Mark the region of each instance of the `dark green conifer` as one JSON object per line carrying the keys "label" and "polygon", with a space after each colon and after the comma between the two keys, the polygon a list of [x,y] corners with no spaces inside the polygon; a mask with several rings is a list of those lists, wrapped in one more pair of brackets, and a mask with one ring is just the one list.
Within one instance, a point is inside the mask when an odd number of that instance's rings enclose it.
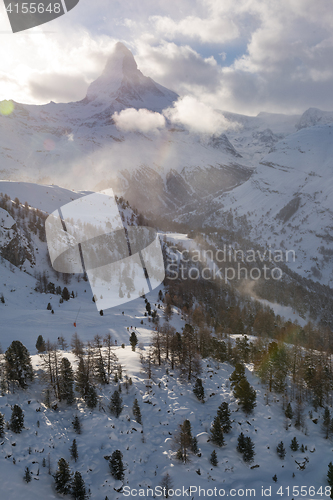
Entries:
{"label": "dark green conifer", "polygon": [[71,484],[71,493],[74,500],[84,500],[88,498],[84,481],[80,472],[76,471],[78,472],[75,472],[73,480]]}
{"label": "dark green conifer", "polygon": [[121,413],[123,408],[122,399],[120,395],[118,390],[115,390],[112,396],[111,397],[109,406],[110,412],[118,418],[119,417]]}
{"label": "dark green conifer", "polygon": [[32,381],[33,377],[33,372],[30,355],[26,347],[19,341],[13,341],[7,350],[5,354],[5,363],[8,380],[12,381],[16,381],[21,388],[27,388],[27,381]]}
{"label": "dark green conifer", "polygon": [[0,415],[0,438],[3,438],[5,433],[5,418],[3,414],[1,412]]}
{"label": "dark green conifer", "polygon": [[142,424],[142,420],[140,407],[138,403],[137,399],[135,399],[133,405],[132,409],[133,413],[134,416],[136,421],[140,424]]}
{"label": "dark green conifer", "polygon": [[130,336],[130,342],[132,349],[132,351],[135,351],[136,346],[138,343],[138,339],[134,331],[133,330]]}
{"label": "dark green conifer", "polygon": [[72,404],[75,399],[73,387],[74,381],[74,376],[72,368],[70,361],[66,358],[62,358],[60,366],[59,388],[60,388],[59,394],[60,400],[65,400],[67,404]]}
{"label": "dark green conifer", "polygon": [[210,457],[210,462],[213,466],[217,466],[218,464],[217,455],[215,450],[214,449]]}
{"label": "dark green conifer", "polygon": [[297,451],[299,449],[299,445],[297,441],[296,437],[294,437],[291,442],[290,447],[292,451]]}
{"label": "dark green conifer", "polygon": [[243,453],[244,452],[245,444],[245,438],[243,432],[241,432],[238,438],[237,450],[239,453]]}
{"label": "dark green conifer", "polygon": [[284,459],[286,454],[286,451],[284,447],[283,441],[281,441],[278,445],[276,449],[278,456],[282,459]]}
{"label": "dark green conifer", "polygon": [[224,433],[228,433],[231,429],[231,422],[230,417],[231,413],[229,409],[228,404],[227,402],[222,402],[218,409],[217,414],[220,420],[222,428]]}
{"label": "dark green conifer", "polygon": [[249,436],[244,438],[244,443],[243,458],[245,462],[251,462],[253,459],[255,453],[254,452],[254,444]]}
{"label": "dark green conifer", "polygon": [[36,342],[36,348],[39,353],[45,352],[46,346],[45,341],[42,336],[43,335],[39,335]]}
{"label": "dark green conifer", "polygon": [[193,392],[199,401],[204,402],[204,388],[202,384],[202,380],[199,378],[197,378],[193,389]]}
{"label": "dark green conifer", "polygon": [[286,418],[291,419],[293,418],[293,412],[290,402],[289,402],[285,411],[285,414]]}
{"label": "dark green conifer", "polygon": [[78,450],[77,448],[76,439],[74,439],[71,446],[69,450],[71,455],[71,459],[72,457],[75,461],[76,462],[78,458]]}
{"label": "dark green conifer", "polygon": [[22,410],[16,403],[13,408],[11,417],[9,425],[11,431],[15,433],[20,433],[22,430],[24,426],[24,415]]}
{"label": "dark green conifer", "polygon": [[70,493],[71,489],[71,482],[72,474],[68,462],[62,457],[58,462],[58,468],[54,475],[55,484],[55,488],[58,493],[62,494],[66,494]]}
{"label": "dark green conifer", "polygon": [[217,415],[214,419],[210,432],[210,438],[212,442],[218,446],[223,446],[224,444],[224,440],[222,428],[220,420],[218,416]]}
{"label": "dark green conifer", "polygon": [[124,468],[122,460],[123,455],[122,454],[120,450],[115,450],[112,454],[112,455],[109,461],[109,465],[110,471],[113,477],[118,480],[123,480],[124,478]]}
{"label": "dark green conifer", "polygon": [[25,467],[25,473],[23,478],[26,483],[32,482],[31,481],[31,476],[30,472],[29,467]]}
{"label": "dark green conifer", "polygon": [[77,414],[76,416],[75,414],[73,422],[73,427],[75,431],[77,434],[81,434],[81,425],[80,420]]}
{"label": "dark green conifer", "polygon": [[89,384],[87,389],[87,393],[85,397],[86,405],[87,403],[88,408],[92,409],[96,407],[97,406],[98,398],[97,393],[95,387]]}

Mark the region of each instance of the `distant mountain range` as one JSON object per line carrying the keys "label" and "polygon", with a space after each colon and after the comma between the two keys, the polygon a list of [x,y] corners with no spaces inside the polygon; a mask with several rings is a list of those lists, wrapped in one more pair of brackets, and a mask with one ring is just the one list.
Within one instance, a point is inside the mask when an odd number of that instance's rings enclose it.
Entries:
{"label": "distant mountain range", "polygon": [[[122,44],[118,42],[101,76],[89,86],[86,98],[79,102],[60,104],[54,103],[38,106],[15,103],[15,109],[10,116],[0,116],[0,177],[4,179],[48,184],[52,183],[76,190],[99,190],[110,186],[141,211],[185,223],[192,228],[208,227],[227,228],[263,245],[270,245],[274,248],[294,249],[297,255],[296,262],[290,264],[293,270],[304,276],[332,285],[333,281],[332,251],[333,229],[332,131],[333,113],[310,108],[302,116],[262,113],[255,117],[220,111],[229,122],[239,124],[218,135],[198,134],[191,132],[181,124],[176,125],[166,118],[164,128],[158,132],[123,131],[116,126],[114,115],[128,109],[144,109],[158,113],[173,106],[179,96],[140,73],[132,53]],[[233,224],[226,223],[225,213],[233,213]]]}

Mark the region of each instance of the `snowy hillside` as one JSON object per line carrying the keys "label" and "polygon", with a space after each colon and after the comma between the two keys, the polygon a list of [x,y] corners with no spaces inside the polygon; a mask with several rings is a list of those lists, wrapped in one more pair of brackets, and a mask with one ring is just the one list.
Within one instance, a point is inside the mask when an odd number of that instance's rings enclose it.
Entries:
{"label": "snowy hillside", "polygon": [[[7,432],[1,448],[1,469],[3,473],[2,490],[8,497],[21,495],[30,500],[34,499],[59,498],[54,491],[54,480],[48,473],[48,456],[51,463],[51,471],[55,472],[58,459],[64,457],[70,464],[72,470],[80,471],[93,499],[123,498],[127,492],[142,489],[145,497],[154,493],[146,491],[163,486],[162,479],[167,472],[171,476],[172,489],[188,490],[191,486],[191,498],[199,498],[195,488],[224,490],[230,496],[236,492],[229,492],[235,489],[243,497],[241,490],[255,490],[258,497],[263,489],[271,489],[273,498],[278,498],[278,490],[286,492],[288,486],[291,491],[303,487],[304,499],[314,498],[313,490],[325,493],[327,485],[325,477],[326,467],[331,458],[331,443],[325,439],[320,428],[321,416],[314,414],[320,421],[316,424],[307,416],[303,432],[292,427],[285,431],[285,421],[281,401],[275,398],[266,405],[264,391],[249,372],[249,380],[256,386],[258,401],[254,414],[247,417],[239,410],[228,386],[228,379],[232,371],[231,365],[209,363],[205,366],[202,379],[206,395],[206,404],[200,403],[193,394],[191,385],[180,384],[173,372],[166,375],[165,370],[155,370],[152,388],[148,391],[140,368],[139,353],[133,353],[127,346],[120,359],[124,370],[134,381],[128,392],[123,389],[124,410],[119,418],[112,417],[108,411],[98,410],[89,411],[81,404],[70,409],[61,406],[57,411],[45,408],[38,396],[38,383],[23,394],[1,397],[0,410],[10,419],[10,405],[19,401],[25,415],[25,428],[20,436]],[[184,465],[175,460],[173,437],[186,417],[191,423],[193,436],[197,437],[200,456],[190,455],[190,462]],[[225,438],[225,445],[220,449],[208,440],[211,423],[222,400],[230,403],[232,430]],[[112,478],[105,456],[110,456],[116,448],[122,450],[125,469],[125,479],[123,483]],[[255,457],[251,464],[244,463],[241,454],[236,451],[238,437],[241,431],[255,443]],[[143,426],[136,422],[131,409],[135,397],[140,403]],[[106,409],[110,395],[116,386],[112,385],[99,396],[101,408]],[[76,435],[71,422],[75,413],[79,413],[82,426],[82,435]],[[74,438],[78,443],[78,462],[70,458],[69,449]],[[275,450],[282,440],[287,450],[285,459],[281,461]],[[292,452],[288,446],[294,436],[305,451]],[[23,480],[25,466],[29,468],[33,481],[27,485]],[[214,448],[217,453],[218,464],[215,468],[208,460]],[[296,462],[307,465],[302,472]],[[36,355],[33,360],[37,368],[40,362]],[[43,457],[46,461],[46,467],[42,467]],[[277,483],[271,479],[276,475]],[[118,347],[114,352],[120,355]]]}
{"label": "snowy hillside", "polygon": [[[167,472],[171,479],[169,488],[187,490],[191,487],[191,498],[199,498],[196,488],[224,490],[229,495],[253,488],[260,497],[262,487],[272,491],[272,498],[279,498],[278,492],[303,486],[304,499],[314,498],[312,491],[327,492],[326,469],[331,457],[332,444],[324,436],[322,409],[308,416],[309,407],[304,407],[304,422],[297,430],[291,422],[286,422],[283,407],[283,398],[272,393],[267,400],[266,390],[252,373],[252,364],[247,365],[246,376],[257,392],[257,404],[252,414],[246,415],[239,407],[230,388],[229,377],[234,369],[229,363],[219,363],[210,359],[203,360],[201,377],[205,394],[205,404],[200,403],[193,393],[193,383],[179,379],[179,371],[153,365],[151,380],[147,382],[147,373],[140,361],[140,352],[146,357],[152,337],[153,326],[144,315],[144,302],[142,298],[131,302],[118,311],[106,311],[103,317],[98,315],[88,293],[84,292],[85,282],[72,284],[79,296],[62,305],[54,304],[55,315],[46,310],[46,303],[51,297],[33,292],[31,278],[22,281],[21,273],[8,271],[1,267],[1,283],[7,282],[6,288],[17,288],[6,296],[6,304],[1,304],[3,320],[7,326],[1,337],[2,347],[7,348],[13,339],[20,339],[29,349],[32,354],[36,352],[34,345],[39,332],[54,342],[60,334],[69,342],[74,331],[84,341],[92,338],[97,331],[101,337],[110,332],[117,345],[112,348],[122,368],[122,396],[124,407],[119,419],[112,415],[108,409],[110,398],[118,383],[98,387],[98,406],[90,411],[81,400],[70,406],[60,402],[55,410],[45,406],[41,392],[45,386],[39,370],[36,380],[24,391],[20,390],[0,396],[0,411],[9,421],[13,404],[19,404],[24,413],[24,428],[19,435],[7,429],[1,441],[0,458],[2,475],[2,492],[9,498],[21,495],[28,499],[61,498],[54,490],[54,480],[48,472],[55,473],[59,458],[65,458],[69,463],[72,471],[80,471],[93,499],[122,498],[129,490],[142,489],[144,496],[153,495],[146,492],[163,485],[163,478]],[[180,425],[186,419],[190,420],[193,436],[197,438],[198,454],[190,453],[188,463],[180,463],[175,456],[177,448],[175,440]],[[221,448],[210,441],[210,429],[218,407],[224,401],[230,405],[232,430],[224,435],[225,443]],[[111,476],[107,460],[117,448],[122,452],[125,469],[125,481],[117,481]],[[240,432],[254,441],[254,460],[247,464],[236,449]],[[141,348],[133,352],[129,345],[129,333],[132,329],[136,331]],[[175,308],[170,324],[179,330],[185,325],[179,313]],[[142,417],[142,426],[136,420],[131,408],[136,397],[138,401]],[[72,422],[75,415],[79,415],[82,428],[82,434],[75,433]],[[77,442],[78,459],[74,462],[69,450],[74,438]],[[275,449],[282,440],[287,453],[284,459],[279,458]],[[304,449],[294,452],[288,448],[294,436]],[[32,360],[35,371],[42,368],[41,357],[35,353]],[[61,351],[61,355],[68,358],[76,368],[78,359],[70,352]],[[214,466],[208,461],[214,449],[217,454],[218,465]],[[28,485],[23,481],[24,471],[28,467],[32,480]],[[78,305],[83,306],[75,329],[73,323]],[[147,297],[152,303],[158,300],[157,290]],[[133,382],[126,390],[126,376]],[[16,283],[20,275],[20,286]]]}
{"label": "snowy hillside", "polygon": [[[251,328],[248,323],[259,324],[259,317],[270,315],[273,325],[290,326],[297,331],[297,324],[287,323],[251,300],[242,302],[240,295],[228,287],[212,300],[205,287],[205,300],[199,299],[199,282],[195,284],[190,296],[185,289],[180,299],[173,283],[173,300],[186,302],[183,307],[171,305],[163,286],[140,298],[98,314],[89,283],[80,275],[62,275],[53,271],[49,264],[43,230],[43,217],[60,206],[88,193],[70,191],[60,187],[6,181],[0,183],[1,201],[7,207],[0,210],[1,243],[17,238],[23,248],[32,250],[33,259],[17,266],[2,258],[0,264],[0,305],[2,324],[0,339],[2,349],[6,352],[14,340],[22,342],[32,355],[35,379],[24,391],[8,379],[5,369],[0,370],[0,412],[9,423],[14,405],[19,405],[24,414],[24,427],[19,434],[6,427],[0,441],[0,462],[3,495],[9,498],[22,496],[28,500],[67,498],[56,493],[54,477],[60,457],[68,462],[72,471],[80,472],[92,499],[101,500],[136,496],[141,488],[141,496],[159,496],[159,488],[167,483],[169,489],[185,490],[181,496],[197,499],[199,486],[213,492],[215,488],[226,496],[244,496],[243,491],[252,490],[251,496],[260,496],[263,487],[275,499],[283,492],[302,490],[306,499],[328,497],[327,469],[332,454],[331,431],[325,440],[324,408],[312,405],[311,382],[295,384],[291,373],[287,376],[284,394],[268,393],[268,386],[255,375],[253,361],[246,359],[246,378],[256,392],[256,405],[252,413],[245,414],[232,390],[229,381],[247,337],[215,329],[204,317],[212,319],[217,310],[221,316],[227,313],[238,327],[241,314],[246,328]],[[53,392],[50,405],[46,404],[46,390],[50,389],[45,366],[49,355],[37,355],[36,342],[40,335],[58,349],[49,351],[58,359],[67,358],[77,371],[80,357],[86,359],[99,348],[106,368],[107,347],[95,348],[96,339],[111,338],[112,372],[107,384],[93,380],[98,402],[92,409],[76,390],[76,400],[71,404],[57,400]],[[176,355],[175,367],[163,357],[160,365],[155,351],[168,344],[156,340],[158,325],[148,312],[148,302],[159,318],[160,333],[165,328],[182,340],[189,321],[195,325],[196,336],[204,335],[201,345],[206,350],[212,341],[220,355],[197,357],[193,360],[194,375],[189,381]],[[212,442],[211,428],[222,401],[229,404],[232,431],[224,433],[224,446]],[[197,439],[197,451],[189,450],[189,460],[185,462],[176,458],[179,447],[179,427],[186,420],[190,420],[192,437]],[[115,450],[121,451],[125,468],[123,481],[115,479],[110,473],[109,460]],[[246,463],[237,448],[240,432],[254,443],[254,457]],[[189,249],[195,242],[185,235],[167,233],[160,237]],[[118,418],[109,410],[110,398],[120,388],[124,408]],[[246,348],[256,360],[267,339],[251,336]],[[275,305],[276,313],[301,322],[302,336],[310,327],[288,308]],[[120,210],[127,222],[139,223],[139,217],[124,201],[118,200]],[[206,402],[199,401],[192,391],[197,375],[202,381]],[[85,345],[85,354],[76,356],[69,347],[76,335]],[[286,399],[291,400],[295,417],[285,418]],[[140,406],[142,425],[132,411],[135,398]],[[81,435],[75,431],[72,422],[77,415],[82,427]],[[286,454],[284,458],[278,456],[276,449],[283,440]],[[72,459],[70,449],[75,438],[77,446],[77,460]],[[129,336],[134,333],[138,339],[135,351],[131,348]],[[294,437],[300,448],[292,452],[290,445]],[[306,347],[297,353],[303,354],[302,362],[307,364]],[[294,397],[294,391],[303,397],[301,407]],[[215,449],[217,466],[209,462]],[[315,356],[310,369],[318,369]],[[228,300],[232,307],[225,306],[221,299]],[[232,314],[236,304],[240,313]],[[26,484],[27,467],[30,481]],[[65,286],[70,296],[65,298]],[[0,355],[4,369],[4,355]],[[297,424],[297,411],[301,420]]]}

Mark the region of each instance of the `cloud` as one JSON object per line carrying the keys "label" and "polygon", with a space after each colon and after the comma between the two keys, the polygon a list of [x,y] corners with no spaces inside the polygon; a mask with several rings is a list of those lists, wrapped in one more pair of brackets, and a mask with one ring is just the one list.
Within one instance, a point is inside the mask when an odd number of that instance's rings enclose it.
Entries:
{"label": "cloud", "polygon": [[282,0],[278,2],[271,0],[183,0],[179,3],[160,0],[143,0],[139,4],[134,0],[125,3],[117,2],[112,6],[103,0],[97,0],[93,3],[81,2],[68,14],[48,24],[20,34],[12,35],[3,4],[0,0],[0,26],[2,41],[0,48],[0,99],[13,99],[18,102],[41,103],[48,101],[68,101],[81,99],[86,85],[99,76],[115,42],[120,40],[131,48],[142,72],[181,95],[190,95],[212,107],[242,113],[255,114],[262,110],[290,113],[302,112],[310,106],[333,109],[333,70],[332,65],[333,41],[333,12],[331,0]]}
{"label": "cloud", "polygon": [[234,21],[228,17],[213,17],[204,19],[191,15],[177,22],[169,17],[161,16],[153,16],[150,19],[155,26],[156,31],[168,39],[181,35],[182,38],[187,38],[198,39],[204,43],[209,43],[220,44],[234,39],[239,35],[239,31]]}
{"label": "cloud", "polygon": [[76,101],[84,98],[87,90],[88,84],[83,75],[71,75],[60,73],[50,73],[33,75],[29,82],[30,93],[33,98],[47,102],[52,100],[56,102],[61,102]]}
{"label": "cloud", "polygon": [[220,84],[220,69],[214,57],[210,57],[204,58],[188,45],[182,46],[164,41],[157,44],[151,44],[149,37],[140,40],[137,47],[137,54],[136,58],[139,67],[143,73],[148,75],[165,86],[179,93],[185,94],[190,90],[195,89],[199,93],[202,88],[208,89],[213,92]]}
{"label": "cloud", "polygon": [[[2,41],[0,45],[0,58],[1,62],[0,75],[0,99],[12,99],[18,102],[37,104],[41,104],[52,100],[56,102],[78,100],[82,99],[89,82],[98,77],[103,69],[107,55],[111,52],[116,41],[108,36],[96,34],[92,35],[81,26],[74,26],[67,19],[69,14],[42,26],[13,35],[9,30],[9,23],[6,13],[2,14],[4,7],[3,2],[0,2],[0,26]],[[4,73],[7,78],[2,78]],[[75,14],[76,9],[72,9]]]}
{"label": "cloud", "polygon": [[115,112],[112,117],[114,120],[117,127],[118,128],[123,131],[137,131],[145,133],[152,132],[157,132],[161,129],[165,127],[165,120],[164,116],[159,113],[150,111],[146,109],[141,109],[137,110],[133,108],[128,109],[124,110],[119,113]]}
{"label": "cloud", "polygon": [[194,98],[194,97],[187,96],[178,100],[173,107],[164,110],[164,113],[167,118],[174,123],[183,125],[190,131],[195,133],[214,134],[220,134],[228,129],[234,128],[238,128],[240,124],[233,123],[227,120],[222,114]]}

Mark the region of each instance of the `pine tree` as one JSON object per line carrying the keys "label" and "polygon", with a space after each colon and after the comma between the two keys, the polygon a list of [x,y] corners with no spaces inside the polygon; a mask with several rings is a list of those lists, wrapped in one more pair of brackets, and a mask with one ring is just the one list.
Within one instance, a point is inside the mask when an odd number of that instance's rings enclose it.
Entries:
{"label": "pine tree", "polygon": [[4,437],[5,431],[5,418],[3,414],[1,412],[0,415],[0,438]]}
{"label": "pine tree", "polygon": [[75,414],[74,419],[72,423],[74,429],[77,434],[81,434],[81,425],[80,420],[77,414],[76,416]]}
{"label": "pine tree", "polygon": [[327,440],[329,436],[330,425],[331,421],[329,408],[327,407],[326,406],[324,410],[323,421],[323,428],[325,432],[325,436]]}
{"label": "pine tree", "polygon": [[254,452],[254,444],[249,436],[244,438],[244,443],[243,458],[245,462],[250,462],[253,460]]}
{"label": "pine tree", "polygon": [[44,352],[45,352],[46,346],[45,341],[42,336],[43,335],[39,335],[36,342],[36,348],[39,353]]}
{"label": "pine tree", "polygon": [[76,332],[72,335],[71,344],[72,352],[78,357],[83,355],[84,353],[84,345],[83,343]]}
{"label": "pine tree", "polygon": [[293,412],[290,402],[289,402],[285,411],[285,414],[286,418],[291,419],[293,418]]}
{"label": "pine tree", "polygon": [[31,476],[30,472],[29,467],[26,467],[25,469],[25,473],[23,478],[26,483],[32,482],[31,481]]}
{"label": "pine tree", "polygon": [[238,362],[235,366],[235,369],[229,378],[231,384],[230,384],[232,389],[237,386],[242,379],[245,378],[245,368],[243,364],[239,363]]}
{"label": "pine tree", "polygon": [[20,387],[24,389],[27,385],[27,381],[32,381],[33,377],[33,372],[30,355],[26,347],[19,341],[13,341],[7,350],[5,354],[6,370],[8,379],[11,381],[16,381]]}
{"label": "pine tree", "polygon": [[104,361],[102,357],[102,355],[99,355],[95,361],[95,376],[98,382],[104,385],[108,383],[107,376],[106,374]]}
{"label": "pine tree", "polygon": [[210,432],[210,438],[212,442],[218,446],[223,446],[224,444],[224,440],[223,433],[220,420],[218,416],[217,415],[214,419]]}
{"label": "pine tree", "polygon": [[122,403],[122,399],[120,395],[118,390],[115,390],[112,396],[111,397],[109,406],[110,412],[118,418],[120,415],[122,411],[123,407]]}
{"label": "pine tree", "polygon": [[169,473],[167,473],[162,477],[161,484],[162,489],[166,488],[165,489],[165,498],[169,498],[169,492],[172,488],[173,487],[173,483],[171,477]]}
{"label": "pine tree", "polygon": [[51,396],[50,389],[46,389],[45,394],[44,403],[47,408],[50,408],[51,406]]}
{"label": "pine tree", "polygon": [[13,408],[9,426],[11,431],[15,433],[19,433],[22,431],[24,424],[24,415],[22,410],[19,406],[15,404]]}
{"label": "pine tree", "polygon": [[191,449],[193,453],[197,455],[199,451],[198,445],[198,441],[196,437],[194,436],[192,440],[192,442]]}
{"label": "pine tree", "polygon": [[140,424],[142,424],[142,419],[141,412],[137,399],[135,399],[133,405],[132,409],[133,413],[134,416],[136,421]]}
{"label": "pine tree", "polygon": [[299,445],[297,441],[296,437],[294,437],[291,442],[290,447],[292,451],[297,451],[299,449]]}
{"label": "pine tree", "polygon": [[245,438],[243,432],[241,432],[238,438],[237,450],[239,453],[243,453],[245,448]]}
{"label": "pine tree", "polygon": [[48,303],[47,308],[47,310],[52,310],[52,307],[50,303]]}
{"label": "pine tree", "polygon": [[61,296],[63,300],[68,301],[70,298],[70,294],[67,288],[68,287],[64,287],[64,290],[63,288]]}
{"label": "pine tree", "polygon": [[222,402],[218,409],[217,414],[220,420],[222,428],[224,433],[228,433],[231,429],[231,424],[230,417],[231,413],[229,409],[228,404],[227,402]]}
{"label": "pine tree", "polygon": [[87,392],[89,385],[89,375],[88,368],[85,363],[83,358],[81,357],[79,360],[78,367],[75,375],[76,381],[76,390],[80,393],[81,397],[84,397],[87,393]]}
{"label": "pine tree", "polygon": [[[329,486],[331,486],[333,492],[333,465],[331,461],[328,466],[327,479]],[[332,494],[331,492],[331,496],[332,498]]]}
{"label": "pine tree", "polygon": [[211,454],[210,458],[210,462],[213,466],[217,466],[218,464],[217,455],[215,450],[213,450],[213,452]]}
{"label": "pine tree", "polygon": [[72,457],[75,461],[76,462],[78,458],[78,452],[77,448],[76,439],[74,439],[72,444],[69,450],[71,455],[71,459]]}
{"label": "pine tree", "polygon": [[256,405],[256,392],[251,386],[245,377],[240,380],[240,381],[234,388],[233,392],[235,397],[239,399],[239,404],[243,410],[246,414],[251,413]]}
{"label": "pine tree", "polygon": [[123,480],[124,476],[124,468],[122,460],[123,455],[122,454],[120,450],[115,450],[112,454],[112,455],[109,461],[109,465],[110,471],[113,477],[118,480]]}
{"label": "pine tree", "polygon": [[272,478],[274,482],[277,482],[277,478],[276,473]]}
{"label": "pine tree", "polygon": [[60,400],[65,400],[67,404],[72,404],[75,399],[73,387],[74,381],[74,376],[72,368],[70,361],[66,358],[62,358],[60,366],[60,370],[59,387],[60,389],[59,394]]}
{"label": "pine tree", "polygon": [[138,343],[138,339],[134,331],[132,331],[131,335],[129,341],[130,339],[131,348],[132,346],[132,351],[135,351],[136,346]]}
{"label": "pine tree", "polygon": [[98,398],[97,393],[95,387],[89,384],[87,389],[87,393],[85,397],[85,401],[88,407],[88,408],[92,409],[96,407],[97,406]]}
{"label": "pine tree", "polygon": [[276,449],[278,456],[282,459],[284,459],[286,454],[286,450],[285,450],[283,442],[281,441],[278,445]]}
{"label": "pine tree", "polygon": [[193,389],[193,392],[199,401],[204,402],[204,388],[202,384],[202,380],[199,378],[197,378]]}
{"label": "pine tree", "polygon": [[66,494],[70,493],[71,489],[71,482],[72,474],[68,462],[62,457],[58,462],[58,468],[56,472],[53,476],[55,480],[55,488],[58,493],[62,494]]}
{"label": "pine tree", "polygon": [[180,426],[178,434],[175,437],[177,443],[180,447],[177,453],[177,458],[181,460],[185,463],[188,461],[188,450],[192,448],[193,439],[191,429],[191,425],[190,421],[186,419]]}
{"label": "pine tree", "polygon": [[80,472],[75,472],[73,480],[71,484],[71,491],[72,497],[76,500],[84,500],[88,498],[84,481]]}

